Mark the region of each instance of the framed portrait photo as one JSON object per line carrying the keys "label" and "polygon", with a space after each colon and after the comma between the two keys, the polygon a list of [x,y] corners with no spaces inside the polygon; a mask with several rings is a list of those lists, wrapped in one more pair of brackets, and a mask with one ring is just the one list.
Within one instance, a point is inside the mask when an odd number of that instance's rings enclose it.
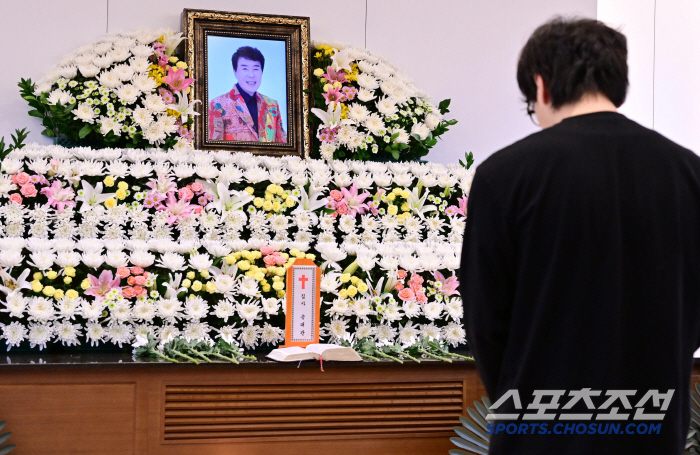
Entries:
{"label": "framed portrait photo", "polygon": [[189,94],[191,100],[198,99],[194,130],[196,149],[246,151],[256,154],[309,156],[310,143],[308,86],[309,82],[309,17],[267,15],[186,9],[181,16],[186,38],[185,53],[190,72],[198,82]]}

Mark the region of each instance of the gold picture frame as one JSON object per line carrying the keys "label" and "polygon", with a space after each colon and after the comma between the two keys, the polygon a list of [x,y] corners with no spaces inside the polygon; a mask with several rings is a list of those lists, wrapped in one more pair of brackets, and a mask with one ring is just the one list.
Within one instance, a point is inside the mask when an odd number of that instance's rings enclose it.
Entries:
{"label": "gold picture frame", "polygon": [[[297,155],[304,158],[309,156],[310,144],[309,107],[309,42],[310,18],[305,17],[184,9],[182,15],[182,26],[185,36],[185,57],[191,76],[197,80],[189,94],[191,100],[201,100],[195,108],[200,115],[194,117],[195,148],[205,150],[221,150],[244,151],[262,155]],[[264,114],[254,122],[258,130],[250,124],[254,119],[245,105],[246,99],[241,92],[238,79],[233,88],[217,97],[212,91],[215,87],[223,87],[225,82],[217,79],[221,74],[226,74],[220,59],[210,62],[215,43],[231,44],[233,50],[239,43],[257,42],[284,50],[284,62],[277,58],[277,67],[284,65],[284,88],[280,80],[279,72],[273,73],[275,90],[286,94],[284,101],[265,96],[256,91],[257,109]],[[229,57],[228,68],[234,74],[232,63],[235,57]],[[263,57],[261,74],[266,75],[264,68],[266,62]],[[260,102],[268,109],[261,110]]]}

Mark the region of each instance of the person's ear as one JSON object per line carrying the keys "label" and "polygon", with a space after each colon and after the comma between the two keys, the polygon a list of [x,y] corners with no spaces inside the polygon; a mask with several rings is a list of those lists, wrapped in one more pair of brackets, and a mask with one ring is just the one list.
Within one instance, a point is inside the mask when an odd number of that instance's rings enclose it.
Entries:
{"label": "person's ear", "polygon": [[551,103],[551,95],[545,84],[544,80],[540,74],[534,74],[534,80],[537,87],[537,100],[541,105],[546,105]]}

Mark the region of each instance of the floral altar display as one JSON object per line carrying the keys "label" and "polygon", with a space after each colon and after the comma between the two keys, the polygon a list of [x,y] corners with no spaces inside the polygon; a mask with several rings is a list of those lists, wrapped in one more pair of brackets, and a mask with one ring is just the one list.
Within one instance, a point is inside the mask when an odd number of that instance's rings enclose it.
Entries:
{"label": "floral altar display", "polygon": [[433,105],[428,94],[420,89],[396,66],[364,49],[343,45],[316,44],[312,50],[313,82],[311,92],[312,100],[317,107],[312,109],[317,119],[316,139],[321,142],[312,146],[312,156],[327,159],[344,159],[395,161],[417,160],[424,157],[456,120],[446,120],[442,117],[448,112],[449,99]]}
{"label": "floral altar display", "polygon": [[[353,346],[365,359],[433,357],[450,361],[448,348],[465,342],[457,277],[472,171],[463,166],[418,162],[359,162],[379,144],[392,158],[403,157],[399,151],[423,156],[453,121],[442,120],[447,104],[434,108],[423,95],[394,76],[380,76],[388,66],[357,50],[318,49],[333,60],[322,77],[334,83],[323,92],[329,109],[319,112],[322,160],[194,150],[190,145],[194,101],[187,100],[186,66],[171,54],[182,37],[171,32],[144,31],[114,35],[75,52],[36,84],[22,80],[22,94],[48,129],[43,134],[96,142],[108,148],[15,145],[0,163],[0,324],[6,347],[91,344],[132,345],[138,353],[173,360],[176,356],[195,361],[203,354],[237,362],[242,350],[276,346],[284,337],[285,273],[296,258],[314,259],[324,272],[321,285],[322,340]],[[367,98],[379,87],[384,97],[375,103],[380,115],[347,100]],[[358,81],[360,91],[343,81]]]}

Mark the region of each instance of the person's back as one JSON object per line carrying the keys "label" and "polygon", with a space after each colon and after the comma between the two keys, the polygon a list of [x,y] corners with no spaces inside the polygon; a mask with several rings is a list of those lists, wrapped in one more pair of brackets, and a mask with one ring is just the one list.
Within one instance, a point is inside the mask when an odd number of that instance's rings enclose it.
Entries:
{"label": "person's back", "polygon": [[[506,425],[491,437],[491,454],[678,454],[682,452],[689,421],[689,394],[693,352],[700,343],[700,157],[616,112],[592,112],[567,118],[492,155],[478,167],[471,189],[461,269],[461,290],[464,301],[467,337],[491,401],[509,397],[494,413],[518,414],[518,418],[495,421]],[[543,411],[528,405],[538,401],[538,389],[542,404],[556,403]],[[518,410],[511,391],[516,391],[522,405]]]}

